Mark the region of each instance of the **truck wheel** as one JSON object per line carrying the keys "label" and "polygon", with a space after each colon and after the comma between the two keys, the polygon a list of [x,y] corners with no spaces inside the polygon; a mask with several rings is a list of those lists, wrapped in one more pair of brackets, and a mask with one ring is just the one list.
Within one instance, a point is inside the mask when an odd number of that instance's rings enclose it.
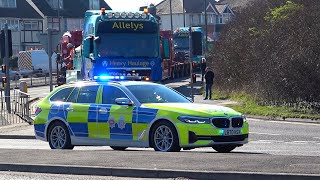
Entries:
{"label": "truck wheel", "polygon": [[123,151],[128,148],[126,147],[122,147],[114,146],[110,146],[113,150],[122,151]]}
{"label": "truck wheel", "polygon": [[235,149],[237,146],[235,145],[219,145],[211,147],[218,152],[221,153],[228,153]]}
{"label": "truck wheel", "polygon": [[65,124],[61,122],[55,122],[50,128],[49,130],[48,137],[49,144],[51,149],[73,149],[74,147],[71,143],[71,141],[69,131]]}
{"label": "truck wheel", "polygon": [[174,126],[170,123],[166,121],[161,121],[155,125],[151,131],[151,145],[154,149],[155,151],[170,152],[178,152],[182,149],[181,148],[179,145],[179,140],[177,132]]}

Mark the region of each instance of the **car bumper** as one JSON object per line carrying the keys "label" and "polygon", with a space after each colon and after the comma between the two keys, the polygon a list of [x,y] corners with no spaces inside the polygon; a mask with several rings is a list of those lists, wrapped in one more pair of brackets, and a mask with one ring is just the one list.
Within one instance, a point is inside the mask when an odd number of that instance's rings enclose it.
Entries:
{"label": "car bumper", "polygon": [[[249,133],[249,126],[247,122],[245,122],[243,126],[240,128],[227,128],[223,129],[221,128],[217,128],[211,124],[190,124],[180,123],[176,124],[179,136],[180,144],[181,147],[210,147],[216,145],[225,144],[229,144],[241,146],[244,144],[248,143]],[[233,135],[225,135],[223,134],[225,129],[235,129],[240,130],[241,134]]]}

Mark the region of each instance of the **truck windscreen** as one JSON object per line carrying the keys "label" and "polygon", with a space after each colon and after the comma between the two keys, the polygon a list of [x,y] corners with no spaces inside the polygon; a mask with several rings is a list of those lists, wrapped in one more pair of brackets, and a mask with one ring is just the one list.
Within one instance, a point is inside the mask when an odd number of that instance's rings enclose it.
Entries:
{"label": "truck windscreen", "polygon": [[107,33],[105,34],[99,34],[99,40],[97,44],[98,51],[99,57],[113,57],[132,58],[136,57],[153,58],[158,57],[159,49],[159,39],[157,34],[127,33],[115,34],[117,33]]}
{"label": "truck windscreen", "polygon": [[189,48],[189,37],[180,37],[178,38],[174,38],[174,48],[178,49],[181,48],[186,49],[184,48]]}
{"label": "truck windscreen", "polygon": [[100,57],[118,57],[133,58],[138,57],[153,58],[159,56],[159,43],[158,26],[156,23],[147,21],[105,21],[98,24],[97,35],[99,39],[97,43],[98,52]]}

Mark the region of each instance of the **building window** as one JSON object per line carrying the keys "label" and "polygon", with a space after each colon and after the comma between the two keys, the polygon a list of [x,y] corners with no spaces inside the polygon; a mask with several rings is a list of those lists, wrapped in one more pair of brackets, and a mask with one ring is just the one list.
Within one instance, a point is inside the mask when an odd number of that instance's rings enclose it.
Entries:
{"label": "building window", "polygon": [[84,22],[84,20],[82,19],[78,19],[68,18],[67,21],[67,28],[69,31],[82,30],[83,30]]}
{"label": "building window", "polygon": [[0,0],[0,7],[5,8],[16,8],[16,0]]}
{"label": "building window", "polygon": [[97,10],[100,9],[100,0],[89,0],[89,9],[93,10]]}
{"label": "building window", "polygon": [[48,29],[54,29],[60,31],[60,20],[61,19],[57,18],[48,17]]}
{"label": "building window", "polygon": [[23,24],[23,30],[42,30],[42,25],[37,21],[24,21]]}
{"label": "building window", "polygon": [[13,31],[17,31],[20,30],[19,25],[19,20],[11,19],[0,19],[0,29],[4,29],[5,27],[6,22],[8,24],[8,28]]}
{"label": "building window", "polygon": [[57,9],[60,8],[58,9],[63,9],[63,3],[64,5],[63,0],[47,0],[47,1],[53,9]]}

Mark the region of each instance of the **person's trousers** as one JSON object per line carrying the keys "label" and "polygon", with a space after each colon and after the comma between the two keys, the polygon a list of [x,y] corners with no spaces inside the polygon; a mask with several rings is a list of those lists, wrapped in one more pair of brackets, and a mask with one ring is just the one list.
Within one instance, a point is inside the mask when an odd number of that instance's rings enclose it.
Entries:
{"label": "person's trousers", "polygon": [[202,73],[202,81],[200,82],[204,82],[205,71],[200,72]]}
{"label": "person's trousers", "polygon": [[208,96],[211,100],[212,96],[212,88],[213,84],[206,84],[206,95],[205,97],[207,100]]}

